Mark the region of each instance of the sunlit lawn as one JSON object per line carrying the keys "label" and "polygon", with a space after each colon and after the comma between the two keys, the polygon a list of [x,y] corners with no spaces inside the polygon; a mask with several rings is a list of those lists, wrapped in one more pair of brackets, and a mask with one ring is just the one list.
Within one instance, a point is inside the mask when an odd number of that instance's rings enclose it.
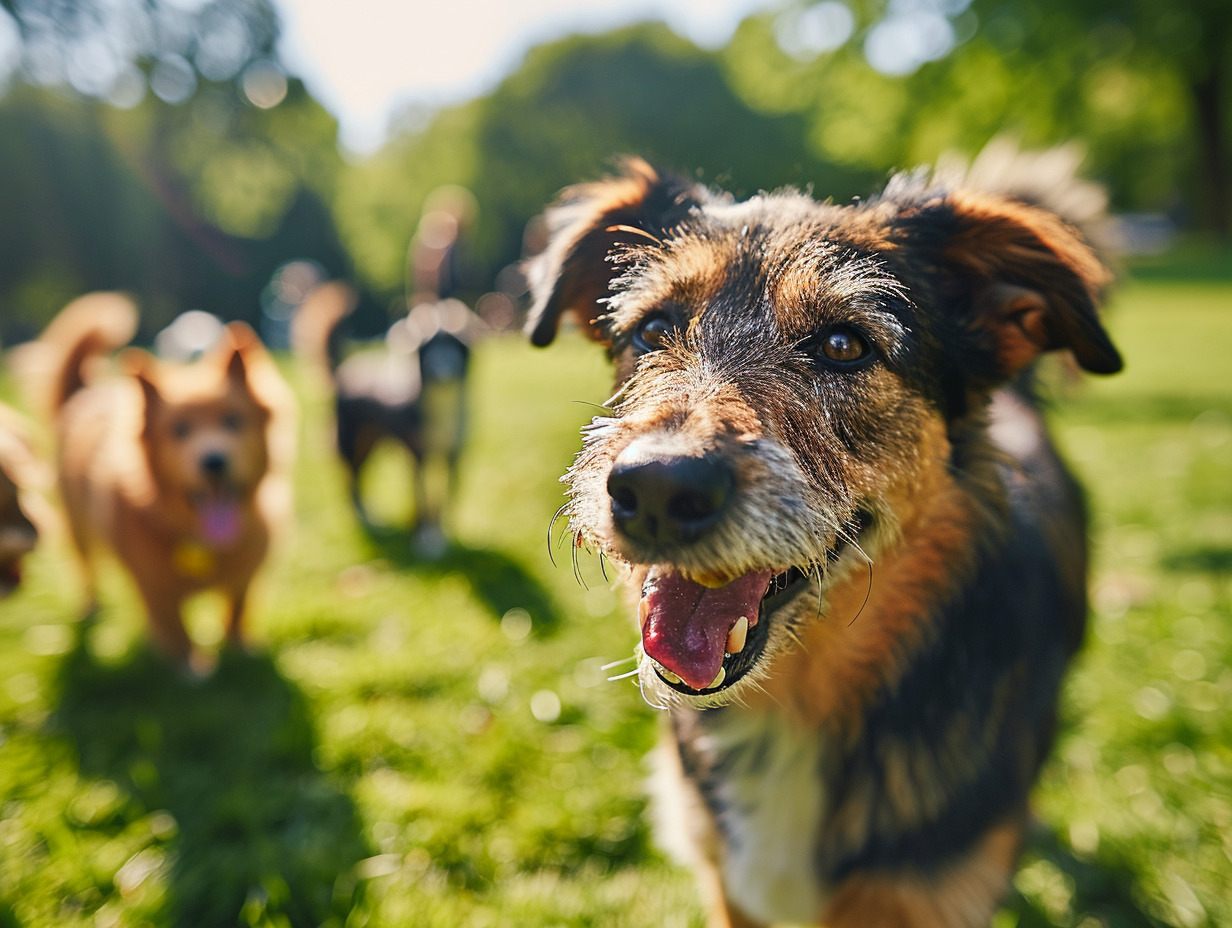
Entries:
{"label": "sunlit lawn", "polygon": [[[474,439],[467,456],[453,550],[439,563],[417,561],[397,528],[369,537],[359,530],[345,502],[319,387],[298,383],[304,404],[296,524],[273,563],[253,611],[254,654],[224,659],[214,676],[192,683],[167,670],[139,647],[141,624],[126,578],[108,575],[106,609],[89,629],[74,623],[78,592],[63,537],[50,538],[31,562],[25,591],[0,606],[0,926],[282,925],[465,926],[700,926],[692,879],[656,854],[643,814],[644,757],[654,741],[656,719],[629,682],[608,683],[600,666],[631,654],[635,635],[594,562],[582,561],[580,585],[564,548],[548,561],[547,525],[562,499],[558,477],[578,444],[578,428],[609,385],[598,351],[572,337],[543,353],[512,339],[491,340],[479,352],[473,393]],[[1041,824],[1000,925],[1232,925],[1232,498],[1232,286],[1155,282],[1134,284],[1117,299],[1110,324],[1130,363],[1126,374],[1086,386],[1057,404],[1058,434],[1090,488],[1096,528],[1093,635],[1068,691],[1065,732],[1037,797]],[[383,517],[396,526],[409,506],[403,460],[389,453],[371,477]],[[220,637],[216,603],[203,602],[192,618],[199,641]]]}

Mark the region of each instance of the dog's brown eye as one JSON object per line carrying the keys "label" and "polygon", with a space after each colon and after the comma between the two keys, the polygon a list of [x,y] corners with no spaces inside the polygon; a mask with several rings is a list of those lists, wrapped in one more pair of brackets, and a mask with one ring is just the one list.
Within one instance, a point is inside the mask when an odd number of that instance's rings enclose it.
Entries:
{"label": "dog's brown eye", "polygon": [[227,413],[222,420],[223,429],[233,432],[240,432],[244,424],[243,417],[237,413]]}
{"label": "dog's brown eye", "polygon": [[192,430],[191,422],[185,420],[175,420],[171,426],[171,432],[174,439],[182,440],[188,437]]}
{"label": "dog's brown eye", "polygon": [[855,365],[867,358],[870,353],[869,345],[860,334],[850,328],[837,328],[821,336],[818,347],[821,354],[829,361],[841,366]]}
{"label": "dog's brown eye", "polygon": [[634,331],[633,338],[634,347],[640,353],[655,351],[664,347],[667,338],[676,328],[668,318],[660,315],[654,315],[648,317],[640,322]]}

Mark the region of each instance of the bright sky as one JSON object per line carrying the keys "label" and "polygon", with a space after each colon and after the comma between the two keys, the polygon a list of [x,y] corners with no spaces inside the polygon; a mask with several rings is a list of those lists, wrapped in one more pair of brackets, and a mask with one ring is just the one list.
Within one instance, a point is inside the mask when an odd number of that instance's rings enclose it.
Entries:
{"label": "bright sky", "polygon": [[754,11],[780,4],[774,0],[347,0],[275,0],[283,16],[282,54],[291,71],[304,79],[311,92],[340,120],[343,145],[356,152],[367,152],[380,146],[391,112],[407,102],[442,104],[461,101],[490,89],[517,66],[528,47],[576,32],[594,33],[645,19],[665,20],[674,30],[705,46],[723,45],[742,18]]}

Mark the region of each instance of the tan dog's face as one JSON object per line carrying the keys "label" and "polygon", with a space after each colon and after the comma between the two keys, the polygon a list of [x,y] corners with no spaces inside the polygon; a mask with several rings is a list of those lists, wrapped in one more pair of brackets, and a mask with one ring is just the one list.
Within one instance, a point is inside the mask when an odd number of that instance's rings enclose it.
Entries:
{"label": "tan dog's face", "polygon": [[216,355],[185,366],[145,367],[136,373],[145,395],[144,442],[152,474],[162,496],[185,501],[195,514],[198,532],[204,542],[221,547],[233,542],[242,530],[242,513],[270,467],[267,433],[270,412],[252,395],[241,347],[225,345]]}
{"label": "tan dog's face", "polygon": [[[918,501],[946,479],[952,452],[950,438],[995,386],[1046,347],[1072,347],[1092,369],[1119,367],[1116,352],[1097,329],[1070,335],[1061,296],[1027,289],[968,271],[997,247],[993,235],[1020,217],[992,214],[985,238],[955,240],[950,226],[967,231],[954,206],[918,193],[907,203],[838,208],[795,193],[764,195],[740,204],[659,178],[647,172],[585,188],[564,206],[556,240],[531,269],[536,286],[532,339],[549,341],[558,313],[577,308],[615,362],[618,387],[610,416],[597,417],[586,431],[585,445],[567,476],[569,527],[581,543],[626,566],[639,589],[640,683],[649,703],[706,707],[736,702],[823,611],[827,590],[911,521]],[[1099,285],[1066,265],[1066,287],[1088,295]],[[1072,237],[1070,263],[1084,269],[1085,247]],[[1041,289],[1060,271],[1039,271]]]}

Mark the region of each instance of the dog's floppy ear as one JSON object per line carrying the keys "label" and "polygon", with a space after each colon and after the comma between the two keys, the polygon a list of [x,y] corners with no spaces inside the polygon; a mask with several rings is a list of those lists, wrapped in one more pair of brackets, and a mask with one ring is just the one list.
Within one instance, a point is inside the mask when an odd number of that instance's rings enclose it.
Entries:
{"label": "dog's floppy ear", "polygon": [[991,334],[997,366],[1004,377],[1012,376],[1045,351],[1068,348],[1084,370],[1107,375],[1122,369],[1122,358],[1100,323],[1097,308],[1112,275],[1077,231],[1053,211],[1002,196],[959,192],[948,197],[956,225],[942,248],[942,262],[952,273],[971,286],[977,326]]}
{"label": "dog's floppy ear", "polygon": [[625,159],[621,176],[567,188],[545,215],[548,239],[543,252],[528,261],[525,268],[533,300],[526,328],[532,344],[546,347],[554,338],[565,311],[575,311],[591,338],[600,341],[606,340],[597,321],[602,309],[599,301],[610,294],[610,285],[617,272],[609,257],[618,246],[658,241],[682,218],[703,193],[695,185],[678,178],[662,175],[643,160],[633,158]]}

